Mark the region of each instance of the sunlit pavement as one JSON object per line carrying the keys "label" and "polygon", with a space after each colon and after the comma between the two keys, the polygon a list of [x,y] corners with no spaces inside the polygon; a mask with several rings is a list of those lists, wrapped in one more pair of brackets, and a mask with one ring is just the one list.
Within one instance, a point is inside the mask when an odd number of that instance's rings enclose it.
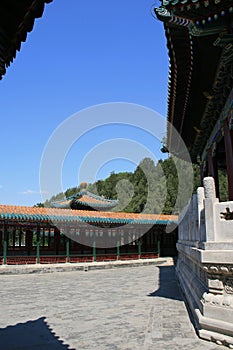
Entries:
{"label": "sunlit pavement", "polygon": [[176,280],[174,267],[169,262],[159,266],[153,265],[95,270],[34,274],[0,275],[1,285],[0,298],[1,302],[0,345],[1,350],[17,350],[86,349],[94,350],[143,349],[201,349],[205,350],[220,349],[219,345],[198,339],[189,317]]}

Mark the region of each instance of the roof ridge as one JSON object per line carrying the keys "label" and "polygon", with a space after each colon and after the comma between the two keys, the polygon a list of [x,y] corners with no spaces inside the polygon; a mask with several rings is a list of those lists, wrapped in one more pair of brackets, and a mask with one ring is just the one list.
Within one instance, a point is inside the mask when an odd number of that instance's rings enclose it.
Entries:
{"label": "roof ridge", "polygon": [[54,208],[48,208],[34,207],[24,206],[2,205],[0,203],[0,219],[21,220],[38,221],[49,221],[58,220],[63,222],[70,221],[98,222],[121,223],[150,224],[166,224],[169,222],[177,222],[178,217],[174,215],[156,214],[135,213],[117,212],[108,212],[96,211],[64,209]]}
{"label": "roof ridge", "polygon": [[103,197],[99,195],[97,195],[88,191],[86,191],[86,195],[87,194],[92,197],[96,199],[101,199],[102,201],[113,202],[118,202],[116,203],[120,202],[116,199],[110,199]]}

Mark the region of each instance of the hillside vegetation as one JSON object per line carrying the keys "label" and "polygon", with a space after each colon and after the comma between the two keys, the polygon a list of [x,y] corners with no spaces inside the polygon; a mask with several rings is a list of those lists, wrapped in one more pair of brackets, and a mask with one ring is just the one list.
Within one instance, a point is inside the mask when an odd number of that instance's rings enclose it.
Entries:
{"label": "hillside vegetation", "polygon": [[[152,159],[148,158],[143,159],[134,172],[126,172],[116,173],[112,172],[109,177],[104,180],[99,180],[92,184],[88,184],[87,190],[98,195],[106,198],[119,200],[119,205],[112,210],[116,211],[120,211],[140,213],[140,212],[149,213],[160,213],[169,214],[173,212],[179,213],[182,209],[185,203],[187,203],[190,197],[190,193],[185,190],[190,186],[190,180],[193,184],[192,193],[195,193],[197,188],[200,184],[199,167],[193,164],[193,177],[191,177],[189,169],[186,171],[184,164],[178,166],[183,168],[182,175],[182,184],[179,185],[183,196],[178,195],[178,182],[177,164],[172,157],[165,160],[159,160],[156,166]],[[51,202],[71,196],[76,194],[81,189],[78,187],[68,188],[64,193],[59,193],[48,200],[44,203],[38,203],[37,206],[50,206]],[[227,201],[227,194],[226,175],[222,170],[219,174],[220,184],[220,198]]]}

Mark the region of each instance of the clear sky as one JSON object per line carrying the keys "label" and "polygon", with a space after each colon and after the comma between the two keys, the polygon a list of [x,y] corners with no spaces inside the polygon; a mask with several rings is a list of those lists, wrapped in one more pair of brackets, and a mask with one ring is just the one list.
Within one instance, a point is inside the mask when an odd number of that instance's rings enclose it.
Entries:
{"label": "clear sky", "polygon": [[[0,83],[1,109],[1,133],[0,142],[1,154],[0,199],[1,204],[32,205],[41,201],[39,182],[40,164],[44,148],[55,129],[70,116],[85,108],[104,103],[115,102],[125,102],[138,104],[153,109],[165,117],[167,106],[168,58],[163,25],[151,15],[152,0],[137,1],[129,0],[110,1],[106,0],[93,1],[79,0],[55,0],[46,7],[43,17],[36,20],[34,28],[22,45],[21,50]],[[87,134],[85,141],[75,144],[64,163],[65,164],[63,177],[64,189],[77,185],[76,181],[77,169],[84,155],[111,135],[111,139],[118,137],[127,138],[128,134],[137,142],[142,142],[149,149],[154,142],[148,137],[144,137],[141,131],[118,126],[110,130],[108,125],[102,131],[96,130]],[[106,178],[112,171],[133,171],[136,165],[129,160],[114,160],[101,165],[96,178]],[[53,194],[48,192],[48,197]]]}

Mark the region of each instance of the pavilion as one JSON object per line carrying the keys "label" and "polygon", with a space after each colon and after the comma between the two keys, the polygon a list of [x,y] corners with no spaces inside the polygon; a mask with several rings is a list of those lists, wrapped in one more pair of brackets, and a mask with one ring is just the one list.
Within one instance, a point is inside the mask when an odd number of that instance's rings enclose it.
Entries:
{"label": "pavilion", "polygon": [[93,194],[86,190],[87,186],[87,182],[83,182],[80,186],[80,191],[74,195],[69,197],[64,200],[56,201],[51,203],[51,206],[55,208],[87,210],[110,211],[112,209],[118,204],[118,200],[114,200],[106,199],[97,195]]}

